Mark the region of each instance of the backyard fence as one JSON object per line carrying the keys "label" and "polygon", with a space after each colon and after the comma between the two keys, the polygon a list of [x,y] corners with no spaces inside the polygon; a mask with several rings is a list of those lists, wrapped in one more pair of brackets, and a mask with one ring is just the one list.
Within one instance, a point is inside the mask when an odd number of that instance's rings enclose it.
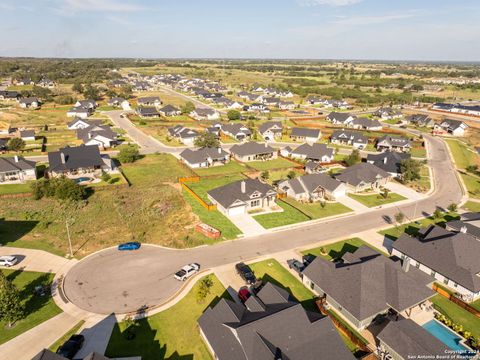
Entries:
{"label": "backyard fence", "polygon": [[30,197],[32,194],[29,192],[25,193],[21,193],[7,194],[2,194],[0,195],[0,199],[17,198],[23,198]]}
{"label": "backyard fence", "polygon": [[444,289],[437,284],[435,282],[432,287],[434,291],[435,291],[442,296],[446,298],[457,305],[461,307],[465,310],[473,314],[477,317],[480,318],[480,311],[479,311],[463,301],[450,292],[445,289]]}
{"label": "backyard fence", "polygon": [[193,176],[189,177],[180,177],[178,178],[178,182],[181,184],[189,182],[198,182],[200,181],[200,177],[198,176]]}
{"label": "backyard fence", "polygon": [[216,205],[212,204],[210,204],[206,202],[187,185],[188,182],[197,182],[201,181],[199,176],[194,176],[192,177],[182,177],[178,179],[178,180],[181,185],[182,189],[186,191],[187,192],[208,211],[213,211],[217,209]]}

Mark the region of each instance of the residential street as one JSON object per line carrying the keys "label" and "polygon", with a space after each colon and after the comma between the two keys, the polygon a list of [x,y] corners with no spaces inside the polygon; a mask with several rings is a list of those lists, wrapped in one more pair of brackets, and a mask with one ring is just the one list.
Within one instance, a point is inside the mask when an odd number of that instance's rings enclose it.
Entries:
{"label": "residential street", "polygon": [[65,278],[64,289],[67,296],[73,303],[85,310],[98,313],[108,314],[112,312],[119,313],[134,311],[143,306],[154,306],[164,302],[181,288],[182,283],[177,281],[173,277],[174,272],[189,262],[199,262],[203,270],[263,256],[272,256],[276,253],[335,238],[349,237],[353,234],[386,226],[386,217],[393,218],[396,212],[401,211],[410,219],[415,215],[421,217],[431,213],[438,207],[446,208],[452,202],[458,203],[462,197],[462,190],[442,139],[426,135],[431,156],[429,161],[435,176],[435,190],[432,195],[416,202],[374,210],[360,214],[348,216],[282,231],[274,232],[232,241],[228,241],[213,245],[184,250],[177,250],[145,245],[138,251],[125,253],[112,249],[105,250],[86,258],[73,267]]}

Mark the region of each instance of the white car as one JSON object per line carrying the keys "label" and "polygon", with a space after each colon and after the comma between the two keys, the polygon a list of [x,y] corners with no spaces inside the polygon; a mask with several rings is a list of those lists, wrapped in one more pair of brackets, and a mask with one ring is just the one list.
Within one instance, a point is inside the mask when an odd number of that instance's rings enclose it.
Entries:
{"label": "white car", "polygon": [[15,256],[9,255],[5,255],[7,256],[0,256],[0,266],[4,266],[9,267],[15,265],[18,261],[18,260]]}
{"label": "white car", "polygon": [[185,266],[180,270],[174,274],[175,278],[180,281],[184,281],[194,274],[199,271],[200,267],[200,265],[196,263],[192,263]]}

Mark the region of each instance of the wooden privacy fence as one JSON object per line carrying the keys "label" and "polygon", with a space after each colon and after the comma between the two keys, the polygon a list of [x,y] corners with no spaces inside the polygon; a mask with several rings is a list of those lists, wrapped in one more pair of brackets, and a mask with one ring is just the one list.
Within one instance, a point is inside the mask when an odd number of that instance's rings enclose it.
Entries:
{"label": "wooden privacy fence", "polygon": [[[181,181],[180,179],[189,179],[187,178],[180,178],[179,181],[181,185],[183,190],[187,192],[208,211],[213,211],[217,209],[216,205],[207,203],[187,185],[185,180]],[[201,179],[198,177],[194,177],[192,178],[196,180],[189,181],[192,182],[197,182]]]}
{"label": "wooden privacy fence", "polygon": [[189,182],[198,182],[200,181],[200,177],[198,176],[193,176],[189,177],[180,177],[178,178],[178,182],[181,184]]}
{"label": "wooden privacy fence", "polygon": [[26,193],[20,193],[4,194],[0,194],[0,198],[6,199],[9,198],[24,198],[32,196],[32,193],[28,192]]}
{"label": "wooden privacy fence", "polygon": [[451,293],[434,283],[432,287],[434,291],[435,291],[442,296],[446,298],[457,305],[461,307],[465,310],[475,315],[476,317],[480,318],[480,311],[479,311],[463,301]]}

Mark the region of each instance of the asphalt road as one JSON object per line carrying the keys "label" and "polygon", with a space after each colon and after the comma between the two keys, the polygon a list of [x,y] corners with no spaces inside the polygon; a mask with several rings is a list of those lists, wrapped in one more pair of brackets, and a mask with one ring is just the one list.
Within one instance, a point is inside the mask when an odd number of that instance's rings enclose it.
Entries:
{"label": "asphalt road", "polygon": [[419,217],[426,214],[430,214],[438,207],[446,208],[451,202],[459,202],[462,196],[462,190],[456,176],[456,172],[449,158],[445,143],[441,139],[425,135],[430,151],[430,162],[435,176],[436,190],[430,197],[417,202],[361,214],[344,217],[298,228],[268,234],[257,237],[246,238],[187,250],[173,250],[150,246],[144,246],[138,252],[120,252],[115,249],[109,249],[88,257],[75,265],[65,278],[64,289],[67,296],[71,301],[82,309],[97,313],[123,313],[137,310],[143,306],[153,306],[165,301],[181,288],[181,283],[174,280],[173,273],[186,263],[199,262],[203,269],[219,266],[308,245],[324,240],[343,237],[347,238],[352,234],[386,225],[385,215],[391,218],[400,210],[409,218]]}

